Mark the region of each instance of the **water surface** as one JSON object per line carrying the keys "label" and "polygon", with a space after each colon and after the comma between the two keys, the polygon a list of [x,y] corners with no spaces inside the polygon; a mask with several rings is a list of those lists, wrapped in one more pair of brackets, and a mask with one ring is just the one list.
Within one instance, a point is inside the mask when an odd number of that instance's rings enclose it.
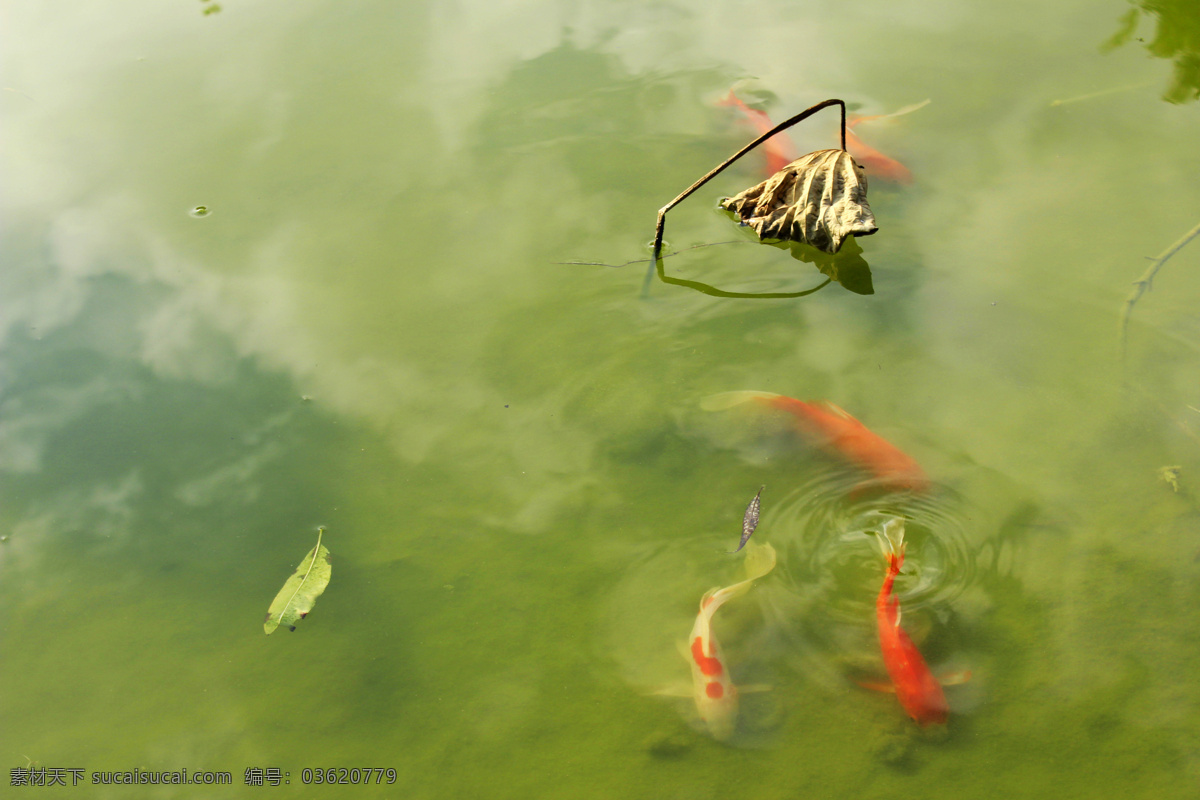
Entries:
{"label": "water surface", "polygon": [[[308,798],[304,767],[394,767],[398,783],[343,790],[367,797],[988,797],[1193,797],[1200,788],[1200,560],[1199,240],[1168,261],[1132,312],[1123,361],[1117,333],[1123,304],[1148,262],[1200,221],[1198,103],[1165,103],[1175,65],[1146,51],[1156,20],[1144,16],[1127,45],[1105,50],[1131,6],[1118,2],[968,8],[952,3],[852,1],[827,10],[790,3],[461,3],[197,2],[16,4],[4,11],[4,188],[0,243],[0,589],[5,689],[0,695],[0,757],[12,767],[231,771],[237,791]],[[912,169],[912,185],[870,184],[879,233],[860,240],[873,294],[831,283],[802,299],[737,300],[644,279],[645,264],[613,268],[557,263],[646,259],[656,209],[754,134],[720,100],[734,84],[764,99],[777,120],[833,96],[870,115],[931,99],[915,113],[859,129],[864,140]],[[743,388],[836,402],[920,461],[937,487],[928,498],[855,502],[845,465],[775,430],[699,410],[703,396]],[[652,694],[689,678],[678,652],[704,590],[738,579],[734,547],[746,502],[765,484],[759,539],[780,550],[780,567],[716,622],[736,680],[774,687],[746,698],[739,735],[721,744],[696,727],[690,702]],[[883,566],[866,530],[873,512],[910,514],[910,570],[899,582],[907,625],[937,671],[971,670],[945,729],[917,729],[892,697],[860,689],[854,678],[880,672],[872,608]],[[815,266],[758,244],[715,209],[716,200],[764,178],[762,160],[749,156],[670,214],[671,249],[734,240],[667,259],[667,274],[737,292],[799,292],[826,281]],[[295,633],[260,629],[269,602],[322,526],[335,563],[330,587]],[[190,787],[58,789],[95,796],[226,797],[230,790]],[[835,114],[793,131],[802,150],[834,145]],[[247,767],[286,769],[290,786],[241,789]],[[1178,466],[1177,491],[1159,473]]]}

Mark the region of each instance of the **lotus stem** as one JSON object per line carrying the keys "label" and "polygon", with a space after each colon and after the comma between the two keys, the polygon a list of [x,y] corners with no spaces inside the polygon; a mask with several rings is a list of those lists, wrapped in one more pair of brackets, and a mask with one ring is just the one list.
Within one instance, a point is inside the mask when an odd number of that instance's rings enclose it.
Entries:
{"label": "lotus stem", "polygon": [[837,99],[830,99],[815,105],[784,121],[752,141],[702,177],[658,211],[652,259],[657,263],[660,256],[667,212],[747,153],[773,136],[829,106],[836,105],[841,106],[841,149],[846,151],[846,109],[844,101]]}

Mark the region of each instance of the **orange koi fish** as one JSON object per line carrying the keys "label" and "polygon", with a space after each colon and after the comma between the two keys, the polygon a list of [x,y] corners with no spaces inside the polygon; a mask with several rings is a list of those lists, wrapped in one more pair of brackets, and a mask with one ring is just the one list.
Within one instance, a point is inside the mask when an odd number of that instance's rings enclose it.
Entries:
{"label": "orange koi fish", "polygon": [[883,154],[862,142],[853,131],[851,125],[847,124],[846,141],[847,149],[859,164],[865,168],[870,178],[881,178],[886,181],[906,185],[912,184],[913,178],[911,172],[901,163]]}
{"label": "orange koi fish", "polygon": [[729,739],[735,731],[738,714],[738,688],[732,683],[722,651],[712,632],[712,620],[715,613],[725,602],[748,591],[754,581],[768,574],[776,565],[776,552],[770,544],[749,544],[746,549],[745,563],[746,579],[728,587],[709,590],[702,596],[699,612],[689,638],[688,656],[693,679],[693,692],[697,710],[712,736],[721,742]]}
{"label": "orange koi fish", "polygon": [[828,452],[844,459],[874,476],[884,487],[922,492],[930,488],[929,479],[916,461],[889,442],[871,431],[847,412],[831,403],[813,404],[772,393],[755,391],[738,391],[714,395],[701,401],[701,407],[707,410],[721,410],[745,403],[752,402],[786,412],[791,415],[800,433],[807,439]]}
{"label": "orange koi fish", "polygon": [[894,581],[902,566],[904,557],[904,521],[896,517],[885,523],[882,537],[887,561],[887,571],[876,604],[877,626],[884,663],[900,703],[911,718],[921,725],[944,724],[948,716],[948,706],[942,687],[929,669],[914,643],[900,625],[901,612],[898,601],[893,592]]}
{"label": "orange koi fish", "polygon": [[[762,145],[766,154],[768,175],[774,174],[799,157],[790,138],[783,132],[772,137]],[[765,112],[749,107],[731,91],[719,104],[737,108],[754,127],[760,136],[773,128],[774,124]]]}
{"label": "orange koi fish", "polygon": [[846,136],[847,148],[858,162],[867,169],[869,177],[879,177],[887,181],[907,185],[912,183],[913,175],[904,165],[872,148],[861,141],[853,131],[854,127],[863,122],[893,118],[919,109],[930,103],[928,99],[919,103],[908,106],[890,114],[856,117],[848,120]]}
{"label": "orange koi fish", "polygon": [[[862,122],[890,118],[916,110],[927,104],[927,100],[890,114],[854,118],[847,121],[846,142],[847,149],[859,164],[867,169],[868,177],[905,185],[911,184],[913,179],[911,172],[902,164],[865,144],[852,130],[854,126]],[[780,133],[764,143],[767,159],[767,174],[771,176],[797,158],[795,147],[786,133]],[[775,125],[764,112],[748,107],[731,91],[719,104],[737,108],[761,135],[772,129]]]}

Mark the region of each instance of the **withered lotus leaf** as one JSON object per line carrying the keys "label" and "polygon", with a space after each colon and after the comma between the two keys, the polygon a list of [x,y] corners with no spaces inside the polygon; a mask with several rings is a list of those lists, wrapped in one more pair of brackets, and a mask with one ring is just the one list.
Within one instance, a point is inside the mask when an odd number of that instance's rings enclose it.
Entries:
{"label": "withered lotus leaf", "polygon": [[847,236],[867,236],[879,230],[867,201],[867,180],[864,169],[844,150],[828,149],[810,153],[792,162],[763,182],[721,202],[721,207],[736,214],[763,239],[794,241],[808,244],[827,253],[837,253]]}

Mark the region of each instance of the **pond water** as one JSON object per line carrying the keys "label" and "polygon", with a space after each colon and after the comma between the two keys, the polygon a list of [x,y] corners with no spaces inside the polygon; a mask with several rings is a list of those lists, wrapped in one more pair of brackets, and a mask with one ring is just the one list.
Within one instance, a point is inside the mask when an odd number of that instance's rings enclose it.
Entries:
{"label": "pond water", "polygon": [[[13,783],[28,770],[81,769],[83,788],[28,789],[52,797],[332,797],[304,769],[392,769],[340,794],[357,797],[484,798],[1189,798],[1200,790],[1200,240],[1172,255],[1131,309],[1126,299],[1151,262],[1200,222],[1200,103],[1188,103],[1186,54],[1155,46],[1200,25],[1196,10],[1161,19],[1122,2],[974,4],[856,0],[827,7],[790,3],[184,1],[12,3],[3,11],[3,214],[0,218],[0,756]],[[832,262],[755,243],[715,202],[765,178],[763,155],[751,153],[670,213],[665,276],[646,275],[656,209],[756,134],[738,109],[720,103],[732,88],[778,121],[828,97],[844,98],[855,115],[908,114],[855,126],[861,140],[912,171],[909,184],[867,170],[878,231]],[[837,404],[922,465],[929,492],[862,492],[862,471],[764,414],[704,411],[704,397],[745,389]],[[683,649],[704,591],[739,581],[741,515],[762,485],[762,518],[752,541],[774,545],[778,566],[713,617],[730,675],[744,690],[735,733],[718,742],[698,719]],[[893,696],[859,685],[885,680],[874,610],[885,567],[873,534],[894,515],[908,519],[908,558],[896,584],[904,625],[936,675],[967,677],[946,689],[949,723],[918,727]],[[334,562],[328,588],[296,630],[263,635],[266,607],[315,542],[319,525]],[[96,772],[229,771],[235,786],[90,786]],[[836,145],[836,112],[825,111],[789,132],[800,152]],[[279,787],[243,789],[250,768],[287,773]],[[725,293],[812,293],[792,298],[740,299]]]}

